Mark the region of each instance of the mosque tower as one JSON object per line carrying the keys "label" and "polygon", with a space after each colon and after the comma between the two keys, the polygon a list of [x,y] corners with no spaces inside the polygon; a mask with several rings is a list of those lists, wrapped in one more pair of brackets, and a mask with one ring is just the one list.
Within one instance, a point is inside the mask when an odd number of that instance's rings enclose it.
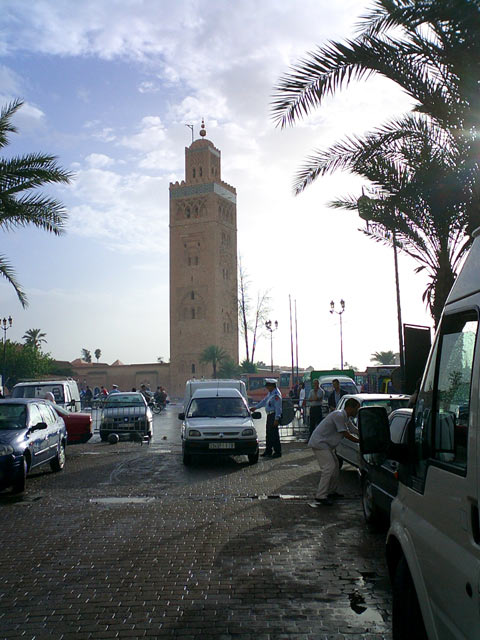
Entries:
{"label": "mosque tower", "polygon": [[221,153],[206,136],[205,124],[202,120],[200,137],[185,149],[185,180],[170,184],[170,392],[174,396],[182,396],[186,379],[212,376],[212,364],[200,364],[200,356],[205,348],[214,345],[222,348],[238,364],[237,237],[236,212],[236,189],[221,180]]}

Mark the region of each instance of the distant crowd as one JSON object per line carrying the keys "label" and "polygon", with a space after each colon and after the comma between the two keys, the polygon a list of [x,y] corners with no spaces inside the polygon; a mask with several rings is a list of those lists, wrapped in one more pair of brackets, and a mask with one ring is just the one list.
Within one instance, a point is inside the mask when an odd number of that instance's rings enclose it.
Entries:
{"label": "distant crowd", "polygon": [[[112,384],[110,391],[103,385],[93,387],[93,391],[89,385],[83,386],[80,390],[80,396],[82,408],[91,406],[92,402],[96,402],[104,400],[111,394],[119,393],[122,391],[117,384]],[[142,384],[138,391],[143,395],[148,404],[155,402],[159,404],[160,406],[165,407],[168,402],[168,394],[164,387],[160,386],[153,392],[148,385]],[[131,392],[137,392],[137,387],[132,387]]]}

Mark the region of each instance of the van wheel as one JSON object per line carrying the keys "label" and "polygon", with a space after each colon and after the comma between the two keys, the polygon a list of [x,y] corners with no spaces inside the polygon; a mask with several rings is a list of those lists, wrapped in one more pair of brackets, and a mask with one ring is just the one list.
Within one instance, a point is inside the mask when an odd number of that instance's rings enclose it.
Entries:
{"label": "van wheel", "polygon": [[380,511],[374,500],[372,485],[367,476],[362,476],[362,504],[364,516],[366,523],[370,525],[379,525],[382,519]]}
{"label": "van wheel", "polygon": [[184,451],[183,452],[183,458],[182,456],[183,463],[186,467],[187,466],[191,465],[192,459],[191,454],[189,454]]}
{"label": "van wheel", "polygon": [[23,461],[16,475],[16,477],[12,486],[12,493],[24,493],[26,486],[26,478],[28,470],[28,465],[27,461],[25,457],[23,457]]}
{"label": "van wheel", "polygon": [[65,447],[64,443],[60,442],[58,446],[57,456],[52,460],[51,459],[50,465],[51,469],[55,472],[59,472],[63,470],[65,466],[65,458],[66,460],[65,451]]}
{"label": "van wheel", "polygon": [[392,622],[393,640],[428,640],[424,625],[422,616],[415,589],[406,560],[402,557],[397,566],[394,577],[392,588],[393,595],[392,618]]}
{"label": "van wheel", "polygon": [[259,451],[258,451],[254,454],[248,454],[248,456],[249,464],[252,465],[258,463],[259,457]]}
{"label": "van wheel", "polygon": [[107,433],[100,431],[100,437],[102,442],[107,442],[108,440],[108,433]]}

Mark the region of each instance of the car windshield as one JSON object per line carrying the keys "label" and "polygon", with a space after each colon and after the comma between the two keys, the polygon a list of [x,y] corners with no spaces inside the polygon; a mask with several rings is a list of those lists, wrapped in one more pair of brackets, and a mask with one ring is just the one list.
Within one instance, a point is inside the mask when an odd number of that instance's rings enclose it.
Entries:
{"label": "car windshield", "polygon": [[[350,395],[359,393],[355,385],[352,380],[352,382],[340,382],[340,388]],[[324,392],[327,397],[333,390],[333,385],[331,382],[327,382],[320,385]]]}
{"label": "car windshield", "polygon": [[388,415],[393,411],[400,408],[408,407],[409,398],[396,399],[394,398],[384,398],[386,399],[370,400],[364,400],[362,403],[362,407],[373,406],[378,406],[385,407]]}
{"label": "car windshield", "polygon": [[26,406],[22,404],[5,404],[0,406],[0,430],[12,430],[24,428],[26,427]]}
{"label": "car windshield", "polygon": [[141,394],[127,394],[123,395],[117,394],[111,394],[107,399],[105,404],[105,408],[120,407],[128,407],[145,406],[145,403]]}
{"label": "car windshield", "polygon": [[216,397],[214,398],[201,398],[193,399],[190,405],[187,415],[188,418],[217,418],[222,417],[235,418],[239,417],[244,418],[248,417],[250,413],[242,398],[222,397]]}
{"label": "car windshield", "polygon": [[62,385],[51,383],[53,384],[31,385],[22,385],[14,388],[12,392],[12,398],[45,398],[47,392],[52,393],[56,403],[64,403],[65,399]]}

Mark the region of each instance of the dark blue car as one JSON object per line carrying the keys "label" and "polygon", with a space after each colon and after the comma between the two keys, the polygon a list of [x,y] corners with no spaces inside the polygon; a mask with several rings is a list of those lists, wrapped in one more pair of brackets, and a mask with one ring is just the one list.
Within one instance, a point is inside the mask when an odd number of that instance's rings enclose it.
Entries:
{"label": "dark blue car", "polygon": [[64,422],[46,401],[39,399],[25,399],[17,398],[13,399],[0,400],[0,489],[12,487],[13,491],[18,493],[24,491],[27,473],[32,469],[49,462],[52,471],[61,471],[65,465],[65,451],[67,440],[67,435]]}

